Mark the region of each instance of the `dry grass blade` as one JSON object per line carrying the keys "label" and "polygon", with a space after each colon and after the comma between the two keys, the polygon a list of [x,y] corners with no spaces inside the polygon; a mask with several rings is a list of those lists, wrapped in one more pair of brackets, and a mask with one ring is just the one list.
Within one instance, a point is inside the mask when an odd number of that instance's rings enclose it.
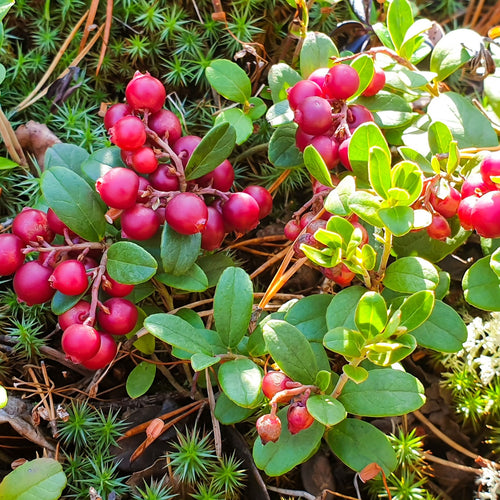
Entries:
{"label": "dry grass blade", "polygon": [[22,148],[9,121],[3,112],[3,111],[0,107],[0,134],[3,140],[7,150],[9,154],[13,161],[26,168],[28,164]]}
{"label": "dry grass blade", "polygon": [[88,16],[85,25],[84,30],[80,44],[79,53],[83,50],[86,44],[90,32],[92,28],[99,4],[99,0],[92,0],[88,13]]}
{"label": "dry grass blade", "polygon": [[104,60],[105,55],[108,45],[110,34],[112,21],[113,7],[114,5],[113,0],[108,0],[106,10],[106,18],[102,44],[100,53],[99,58],[96,69],[96,76],[97,76]]}

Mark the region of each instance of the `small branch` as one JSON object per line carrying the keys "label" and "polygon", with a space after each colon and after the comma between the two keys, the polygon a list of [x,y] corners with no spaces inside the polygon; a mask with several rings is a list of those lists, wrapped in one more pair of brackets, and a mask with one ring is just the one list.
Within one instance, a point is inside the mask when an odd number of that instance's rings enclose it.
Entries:
{"label": "small branch", "polygon": [[285,489],[283,488],[279,488],[267,485],[265,486],[268,490],[276,492],[282,495],[285,495],[295,497],[302,497],[306,499],[307,500],[316,500],[316,496],[313,495],[305,491]]}
{"label": "small branch", "polygon": [[218,458],[222,458],[222,440],[220,428],[220,424],[215,416],[215,399],[209,371],[209,367],[205,368],[205,373],[207,384],[207,390],[210,412],[214,435],[215,450]]}
{"label": "small branch", "polygon": [[477,475],[481,475],[481,470],[472,467],[466,466],[437,457],[429,453],[423,453],[423,458],[426,460],[437,463],[441,465],[447,466],[462,471],[475,474]]}

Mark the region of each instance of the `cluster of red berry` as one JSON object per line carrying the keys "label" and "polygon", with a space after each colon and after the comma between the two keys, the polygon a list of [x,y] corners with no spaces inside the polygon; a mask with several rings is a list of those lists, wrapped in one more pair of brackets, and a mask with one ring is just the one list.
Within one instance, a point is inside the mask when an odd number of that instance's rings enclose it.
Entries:
{"label": "cluster of red berry", "polygon": [[312,388],[294,381],[284,373],[280,371],[269,371],[264,377],[262,383],[262,389],[265,396],[270,399],[271,411],[269,414],[263,415],[256,421],[256,428],[263,444],[270,442],[276,442],[279,438],[281,434],[281,419],[276,415],[278,403],[284,403],[288,404],[287,417],[287,426],[290,433],[295,434],[310,427],[313,423],[314,419],[307,409],[306,404]]}
{"label": "cluster of red berry", "polygon": [[[363,123],[374,120],[373,116],[367,108],[359,104],[347,105],[345,101],[354,95],[358,90],[360,83],[360,78],[355,68],[346,64],[338,64],[330,68],[320,68],[316,70],[305,80],[301,80],[288,90],[288,101],[291,108],[294,112],[294,120],[298,126],[296,133],[296,144],[299,150],[303,151],[308,145],[313,145],[325,162],[326,166],[331,170],[341,163],[349,170],[348,149],[350,138],[355,129]],[[361,95],[372,96],[376,94],[384,87],[386,80],[384,70],[376,68],[372,80]]]}
{"label": "cluster of red berry", "polygon": [[165,221],[178,233],[187,235],[201,233],[201,247],[207,251],[219,248],[226,234],[230,232],[244,233],[256,227],[261,219],[272,211],[272,197],[266,189],[260,186],[249,186],[241,192],[230,193],[235,175],[231,164],[227,159],[212,171],[196,179],[186,181],[184,173],[189,160],[202,138],[194,135],[182,135],[181,123],[175,114],[163,107],[166,99],[165,88],[159,80],[148,74],[137,72],[125,88],[126,103],[119,103],[110,107],[104,118],[104,123],[112,142],[120,148],[123,161],[130,168],[113,168],[96,181],[96,189],[106,204],[112,209],[107,216],[115,221],[119,216],[124,237],[139,240],[151,239]]}
{"label": "cluster of red berry", "polygon": [[[82,300],[58,317],[58,322],[63,331],[62,348],[69,360],[94,370],[108,366],[118,351],[113,335],[125,335],[134,329],[138,318],[138,310],[134,303],[124,298],[133,291],[134,286],[119,283],[111,278],[106,271],[105,245],[98,243],[87,242],[71,231],[51,209],[46,212],[32,208],[26,208],[13,219],[12,233],[0,233],[0,277],[14,274],[13,287],[19,300],[29,305],[41,304],[50,301],[57,291],[68,296],[81,296],[92,286],[92,302]],[[65,244],[51,244],[57,234],[64,236]],[[25,262],[26,254],[38,252],[38,259]],[[96,298],[101,288],[107,298],[103,303]],[[99,329],[94,325],[97,319]]]}

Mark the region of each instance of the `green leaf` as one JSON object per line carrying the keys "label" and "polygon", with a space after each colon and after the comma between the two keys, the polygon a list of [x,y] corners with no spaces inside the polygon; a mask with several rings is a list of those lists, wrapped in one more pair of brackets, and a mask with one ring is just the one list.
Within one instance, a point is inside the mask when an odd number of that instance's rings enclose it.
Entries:
{"label": "green leaf", "polygon": [[419,48],[419,40],[424,32],[432,28],[433,22],[427,19],[419,19],[413,23],[407,30],[400,48],[400,52],[401,56],[411,60],[412,56],[415,52],[415,48]]}
{"label": "green leaf", "polygon": [[116,146],[100,149],[91,154],[86,161],[81,164],[81,171],[84,177],[85,177],[93,184],[110,170],[115,167],[123,167],[125,166],[121,157],[121,150]]}
{"label": "green leaf", "polygon": [[106,267],[111,278],[121,283],[134,285],[148,281],[156,273],[157,267],[157,262],[151,254],[135,243],[124,241],[113,243],[109,248],[107,253],[108,259]]}
{"label": "green leaf", "polygon": [[352,169],[356,177],[367,182],[368,180],[368,172],[369,152],[374,146],[381,148],[385,153],[389,161],[391,157],[390,151],[387,143],[379,127],[374,122],[366,122],[357,127],[352,136],[350,141],[348,153]]}
{"label": "green leaf", "polygon": [[6,389],[4,387],[0,385],[0,409],[5,407],[7,405],[8,401],[8,397]]}
{"label": "green leaf", "polygon": [[361,298],[357,306],[355,314],[355,321],[356,325],[363,336],[368,339],[375,336],[383,331],[387,321],[387,306],[383,297],[378,293],[370,291],[365,293]]}
{"label": "green leaf", "polygon": [[355,319],[355,310],[360,299],[366,291],[366,289],[360,286],[351,286],[342,290],[334,296],[330,304],[327,309],[326,316],[326,320],[328,329],[331,330],[338,327],[344,327],[353,330],[356,328]]}
{"label": "green leaf", "polygon": [[235,266],[235,261],[231,257],[224,253],[214,253],[216,254],[205,255],[198,258],[197,263],[202,269],[208,278],[208,284],[210,288],[216,285],[223,271],[229,267]]}
{"label": "green leaf", "polygon": [[358,384],[363,382],[369,377],[369,372],[364,368],[360,366],[356,366],[349,364],[342,366],[342,370],[349,379]]}
{"label": "green leaf", "polygon": [[287,99],[285,99],[276,103],[269,108],[266,114],[266,118],[271,126],[276,127],[287,124],[291,125],[293,121],[294,117],[294,111],[290,107],[289,103]]}
{"label": "green leaf", "polygon": [[435,290],[439,281],[439,274],[435,267],[429,262],[424,259],[417,257],[403,257],[390,264],[386,270],[385,276],[382,283],[389,289],[403,293],[413,293],[422,290]]}
{"label": "green leaf", "polygon": [[214,298],[214,318],[216,327],[223,343],[229,348],[235,348],[247,332],[251,317],[253,304],[253,286],[249,276],[242,268],[232,267],[226,269],[222,274],[217,285]]}
{"label": "green leaf", "polygon": [[413,11],[410,2],[407,0],[392,0],[389,5],[387,16],[387,25],[391,39],[399,54],[404,41],[406,33],[414,23]]}
{"label": "green leaf", "polygon": [[489,264],[494,273],[499,277],[500,277],[500,249],[497,248],[491,255],[490,262]]}
{"label": "green leaf", "polygon": [[265,472],[269,476],[280,476],[291,470],[297,465],[308,459],[320,444],[324,431],[324,426],[315,420],[310,427],[298,433],[293,435],[289,432],[286,423],[286,416],[287,408],[284,408],[278,412],[278,416],[283,423],[280,437],[277,442],[269,442],[263,446],[261,439],[257,438],[254,444],[253,451],[253,455],[254,461],[257,467]]}
{"label": "green leaf", "polygon": [[357,191],[350,196],[348,201],[350,209],[362,219],[375,227],[380,227],[384,226],[379,214],[381,199],[365,191]]}
{"label": "green leaf", "polygon": [[301,75],[297,71],[293,70],[290,66],[284,63],[272,64],[268,74],[268,80],[273,102],[276,103],[287,99],[287,95],[286,90],[294,85],[303,79]]}
{"label": "green leaf", "polygon": [[342,355],[347,358],[356,358],[361,356],[361,352],[365,343],[365,339],[362,334],[354,330],[353,330],[340,326],[332,329],[327,332],[324,337],[323,343],[326,348],[331,351]]}
{"label": "green leaf", "polygon": [[476,32],[469,29],[457,29],[451,31],[438,41],[432,52],[430,60],[430,70],[437,73],[436,81],[443,81],[454,72],[474,57],[481,49],[483,38]]}
{"label": "green leaf", "polygon": [[416,115],[413,112],[410,104],[402,97],[394,93],[386,91],[381,91],[373,97],[367,97],[359,96],[356,103],[365,106],[371,111],[374,116],[375,123],[382,128],[393,128],[405,126],[414,119]]}
{"label": "green leaf", "polygon": [[269,147],[268,154],[269,160],[276,168],[292,168],[300,166],[304,164],[303,155],[296,146],[295,139],[295,134],[297,128],[295,124],[286,124],[279,127],[273,134],[269,142]]}
{"label": "green leaf", "polygon": [[490,265],[490,256],[486,256],[473,264],[466,272],[463,278],[462,284],[465,300],[477,308],[489,311],[500,311],[500,277],[494,271]]}
{"label": "green leaf", "polygon": [[180,275],[169,273],[160,273],[155,276],[157,280],[169,286],[182,290],[193,292],[200,292],[205,291],[208,287],[208,279],[205,273],[197,264],[193,264],[184,274]]}
{"label": "green leaf", "polygon": [[399,204],[401,204],[408,206],[412,205],[419,197],[422,191],[423,181],[422,171],[416,163],[409,161],[401,161],[392,167],[391,178],[392,186],[405,190],[405,193],[408,197],[403,204],[401,199]]}
{"label": "green leaf", "polygon": [[418,166],[424,173],[429,174],[434,174],[434,170],[433,172],[430,161],[423,155],[417,151],[409,147],[403,146],[398,147],[398,151],[402,157],[406,160],[414,163],[418,165]]}
{"label": "green leaf", "polygon": [[285,321],[293,325],[301,331],[309,341],[323,342],[323,335],[327,332],[328,328],[326,324],[326,311],[332,300],[332,295],[326,294],[316,294],[304,297],[294,304],[288,311],[285,316]]}
{"label": "green leaf", "polygon": [[227,159],[233,150],[236,140],[236,131],[229,123],[225,122],[213,127],[203,138],[191,155],[185,168],[186,181],[196,179],[212,171],[226,159]]}
{"label": "green leaf", "polygon": [[349,216],[352,212],[348,204],[349,197],[356,191],[355,178],[352,176],[345,176],[339,183],[328,195],[324,201],[324,208],[330,213],[341,216]]}
{"label": "green leaf", "polygon": [[311,176],[312,176],[322,184],[326,186],[333,187],[330,173],[322,157],[313,145],[308,145],[305,149],[303,153],[303,160],[305,165]]}
{"label": "green leaf", "polygon": [[[234,130],[236,134],[235,143],[240,145],[249,138],[253,131],[253,126],[252,119],[239,108],[233,108],[220,112],[215,119],[215,127],[223,123],[228,123]],[[196,176],[200,178],[200,175]]]}
{"label": "green leaf", "polygon": [[349,102],[353,100],[361,94],[368,86],[371,82],[373,78],[374,72],[374,65],[373,58],[365,54],[358,57],[352,61],[351,65],[357,72],[359,76],[360,80],[359,86],[356,92],[349,98]]}
{"label": "green leaf", "polygon": [[309,412],[317,421],[326,426],[333,426],[346,418],[347,414],[342,404],[336,399],[328,395],[312,395],[307,400],[307,408]]}
{"label": "green leaf", "polygon": [[391,167],[390,160],[387,156],[386,152],[381,148],[377,146],[370,147],[369,155],[368,170],[370,183],[377,194],[386,200],[388,197],[388,191],[391,186]]}
{"label": "green leaf", "polygon": [[162,232],[160,253],[163,270],[166,273],[181,276],[191,269],[199,254],[201,245],[201,233],[197,233],[190,235],[185,235],[178,233],[165,223]]}
{"label": "green leaf", "polygon": [[430,316],[433,310],[435,301],[434,292],[427,290],[421,290],[406,298],[399,308],[401,312],[400,322],[400,326],[406,328],[408,332],[414,330],[424,323]]}
{"label": "green leaf", "polygon": [[60,463],[56,460],[49,458],[38,458],[30,461],[27,461],[5,476],[0,484],[0,497],[3,500],[55,500],[59,499],[67,483],[67,479]]}
{"label": "green leaf", "polygon": [[4,158],[0,157],[0,171],[5,170],[10,170],[14,168],[18,167],[18,164],[15,162],[6,158]]}
{"label": "green leaf", "polygon": [[379,210],[378,215],[386,227],[396,236],[402,236],[408,233],[413,228],[414,216],[413,209],[407,206],[392,206],[394,207],[384,208]]}
{"label": "green leaf", "polygon": [[143,361],[136,366],[129,374],[127,378],[126,385],[127,394],[133,399],[144,395],[149,389],[153,383],[156,373],[156,365],[145,361]]}
{"label": "green leaf", "polygon": [[415,337],[409,334],[403,334],[398,337],[397,340],[386,341],[382,341],[369,347],[367,354],[368,359],[373,363],[377,365],[386,367],[397,363],[411,354],[416,349],[417,345]]}
{"label": "green leaf", "polygon": [[73,171],[79,175],[81,171],[81,165],[86,161],[90,154],[84,149],[78,146],[72,144],[58,143],[47,149],[44,159],[44,166],[46,170],[54,166],[65,167]]}
{"label": "green leaf", "polygon": [[316,358],[310,344],[302,332],[292,325],[283,320],[269,320],[263,327],[263,335],[269,352],[279,367],[291,378],[296,381],[306,384],[313,384],[318,370]]}
{"label": "green leaf", "polygon": [[304,40],[300,53],[300,68],[302,76],[305,80],[316,69],[324,67],[330,67],[332,64],[332,57],[339,57],[339,53],[337,48],[331,38],[325,34],[320,32],[308,32]]}
{"label": "green leaf", "polygon": [[218,421],[224,425],[231,425],[246,420],[249,416],[253,414],[255,410],[251,408],[244,408],[234,403],[226,396],[224,392],[221,392],[217,399],[214,412]]}
{"label": "green leaf", "polygon": [[460,164],[460,153],[457,141],[451,141],[450,143],[448,157],[446,165],[446,172],[449,174],[453,174]]}
{"label": "green leaf", "polygon": [[453,140],[453,136],[448,126],[444,123],[440,121],[433,121],[429,126],[428,132],[429,144],[432,155],[448,153],[449,149],[450,142]]}
{"label": "green leaf", "polygon": [[[488,118],[471,103],[470,99],[454,92],[446,92],[431,100],[427,110],[431,119],[435,121],[440,121],[446,124],[452,132],[454,138],[458,143],[459,149],[473,147],[477,148],[494,146],[498,145],[498,138]],[[445,152],[448,153],[448,146]]]}
{"label": "green leaf", "polygon": [[218,378],[221,388],[229,399],[238,405],[247,408],[254,407],[261,397],[261,389],[263,373],[262,369],[249,359],[243,358],[229,361],[220,365],[218,372]]}
{"label": "green leaf", "polygon": [[402,371],[384,368],[370,371],[367,380],[359,385],[351,381],[347,382],[338,399],[344,406],[347,412],[355,415],[375,417],[395,416],[406,414],[419,408],[425,403],[424,389],[421,383],[412,375]]}
{"label": "green leaf", "polygon": [[106,228],[105,213],[105,207],[102,201],[95,191],[77,174],[67,168],[55,166],[48,170],[42,175],[41,186],[43,194],[49,206],[72,231],[88,241],[100,241],[104,236]]}
{"label": "green leaf", "polygon": [[51,309],[53,313],[57,315],[61,315],[72,307],[81,300],[83,296],[87,293],[87,290],[81,294],[71,296],[63,294],[57,290],[51,301]]}
{"label": "green leaf", "polygon": [[144,321],[144,326],[152,335],[161,340],[180,349],[192,354],[197,353],[203,353],[210,356],[214,354],[212,347],[208,341],[200,334],[199,330],[186,321],[179,317],[171,314],[161,313],[149,315]]}
{"label": "green leaf", "polygon": [[204,370],[204,369],[214,365],[221,361],[220,357],[209,356],[203,353],[196,353],[191,356],[191,364],[192,368],[195,372],[199,372]]}
{"label": "green leaf", "polygon": [[267,107],[265,103],[261,98],[257,97],[251,97],[249,100],[250,105],[249,109],[244,112],[249,116],[251,120],[256,120],[263,116],[267,112]]}
{"label": "green leaf", "polygon": [[242,68],[232,61],[222,59],[212,61],[205,71],[205,73],[210,85],[220,94],[227,99],[233,101],[243,104],[247,102],[251,96],[251,83],[250,79]]}
{"label": "green leaf", "polygon": [[450,353],[459,351],[467,338],[467,329],[462,319],[459,315],[453,308],[439,300],[436,300],[433,311],[427,320],[420,326],[411,333],[416,339],[419,345],[440,352],[448,352]]}
{"label": "green leaf", "polygon": [[342,421],[331,429],[326,435],[326,440],[333,453],[344,463],[349,467],[357,472],[361,472],[364,468],[373,463],[377,463],[384,471],[387,476],[397,467],[397,459],[396,454],[386,435],[381,431],[369,423],[362,420],[349,418]]}

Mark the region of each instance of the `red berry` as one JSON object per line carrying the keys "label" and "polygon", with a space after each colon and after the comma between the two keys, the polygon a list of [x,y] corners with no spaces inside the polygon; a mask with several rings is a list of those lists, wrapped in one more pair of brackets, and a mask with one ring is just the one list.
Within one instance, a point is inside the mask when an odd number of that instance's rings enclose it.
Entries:
{"label": "red berry", "polygon": [[461,195],[459,191],[453,187],[450,187],[450,191],[448,195],[444,198],[439,198],[435,191],[436,190],[431,190],[429,201],[433,208],[445,218],[450,218],[456,215],[458,210],[459,205],[461,200]]}
{"label": "red berry", "polygon": [[359,87],[360,81],[357,71],[352,67],[346,64],[338,64],[329,69],[323,85],[323,90],[326,96],[331,99],[340,99],[344,100],[349,98],[356,93]]}
{"label": "red berry", "polygon": [[312,212],[305,212],[300,218],[299,224],[300,222],[300,228],[303,229],[311,223],[315,216]]}
{"label": "red berry", "polygon": [[104,117],[104,126],[107,131],[116,124],[117,121],[124,117],[132,114],[132,110],[128,104],[122,103],[118,103],[111,106],[107,111]]}
{"label": "red berry", "polygon": [[325,134],[332,128],[333,124],[332,109],[330,104],[325,98],[316,96],[306,98],[298,104],[294,114],[294,120],[305,133],[312,135],[320,135]]}
{"label": "red berry", "polygon": [[251,195],[241,192],[230,194],[230,198],[224,204],[222,208],[222,213],[226,227],[229,227],[238,232],[243,233],[255,228],[258,225],[259,219],[260,208],[257,202]]}
{"label": "red berry", "polygon": [[305,257],[305,254],[301,248],[301,245],[304,244],[316,248],[322,248],[323,246],[314,238],[313,234],[305,232],[298,237],[295,242],[293,246],[294,253],[297,258]]}
{"label": "red berry", "polygon": [[181,136],[173,145],[172,148],[174,152],[181,160],[184,166],[186,166],[193,152],[202,140],[201,137],[196,136],[192,135]]}
{"label": "red berry", "polygon": [[273,200],[271,195],[269,191],[264,187],[255,185],[247,186],[243,191],[243,193],[246,193],[253,197],[259,206],[259,219],[262,219],[271,213],[273,204]]}
{"label": "red berry", "polygon": [[55,268],[49,280],[52,287],[66,295],[80,295],[88,288],[88,279],[84,265],[78,260],[71,259],[62,262]]}
{"label": "red berry", "polygon": [[167,204],[165,212],[165,219],[168,225],[178,233],[187,235],[202,232],[207,223],[208,213],[207,207],[204,201],[200,197],[193,193],[187,192],[183,192],[173,197]]}
{"label": "red berry", "polygon": [[347,120],[350,132],[354,132],[361,124],[368,122],[373,122],[374,118],[371,112],[364,106],[357,104],[353,104],[348,107],[348,118]]}
{"label": "red berry", "polygon": [[339,146],[335,139],[329,136],[321,135],[313,137],[310,143],[318,152],[324,161],[328,169],[331,170],[337,166],[339,162],[339,156],[338,152]]}
{"label": "red berry", "polygon": [[298,149],[303,152],[306,147],[311,144],[311,143],[315,136],[310,134],[306,134],[300,127],[297,127],[295,138],[295,142]]}
{"label": "red berry", "polygon": [[301,228],[299,223],[294,219],[288,221],[284,228],[284,234],[287,239],[291,241],[293,241],[297,238],[301,231]]}
{"label": "red berry", "polygon": [[48,221],[47,214],[41,210],[30,208],[25,208],[13,219],[12,232],[27,244],[31,242],[37,243],[39,238],[42,238],[49,243],[54,239],[55,235],[49,226]]}
{"label": "red berry", "polygon": [[138,111],[143,111],[147,110],[151,113],[158,112],[164,106],[166,97],[166,91],[161,81],[147,73],[143,74],[136,72],[133,78],[128,84],[125,91],[126,100],[133,110]]}
{"label": "red berry", "polygon": [[157,169],[158,165],[158,161],[155,153],[153,149],[146,146],[144,146],[134,151],[130,152],[130,156],[128,159],[127,166],[130,162],[130,164],[135,171],[142,174],[149,174],[153,172]]}
{"label": "red berry", "polygon": [[103,176],[97,179],[95,186],[97,191],[105,203],[112,208],[123,209],[129,208],[135,204],[139,187],[139,176],[133,171],[124,167],[116,167],[111,169]]}
{"label": "red berry", "polygon": [[88,360],[82,361],[82,365],[87,368],[91,370],[96,370],[104,368],[110,364],[116,355],[117,351],[117,346],[115,341],[113,337],[108,333],[97,332],[100,334],[100,345],[99,349],[95,355]]}
{"label": "red berry", "polygon": [[113,297],[124,297],[130,294],[134,289],[134,285],[120,283],[111,278],[106,271],[101,282],[101,288],[109,295]]}
{"label": "red berry", "polygon": [[66,355],[66,358],[76,364],[82,363],[82,362],[91,358],[96,355],[100,347],[101,337],[99,333],[92,326],[74,323],[64,330],[61,342],[62,348]]}
{"label": "red berry", "polygon": [[157,169],[149,176],[149,180],[152,186],[156,189],[162,191],[175,191],[179,190],[179,179],[177,175],[171,171],[167,165],[159,165]]}
{"label": "red berry", "polygon": [[479,197],[474,195],[466,198],[462,198],[459,205],[457,213],[461,226],[466,230],[472,230],[474,227],[472,216],[472,212],[475,205],[479,198]]}
{"label": "red berry", "polygon": [[482,177],[481,173],[473,173],[463,182],[461,190],[461,197],[464,198],[475,195],[476,196],[481,196],[486,193],[492,191],[496,191],[497,189],[495,185],[491,183],[486,183]]}
{"label": "red berry", "polygon": [[322,88],[324,83],[325,78],[330,68],[324,67],[323,68],[319,68],[315,70],[309,75],[308,80],[310,80],[316,83]]}
{"label": "red berry", "polygon": [[59,315],[58,320],[59,325],[63,331],[67,329],[70,325],[75,324],[83,324],[89,315],[91,305],[88,301],[81,300],[71,308],[63,313],[64,314]]}
{"label": "red berry", "polygon": [[259,417],[256,423],[256,428],[259,435],[261,439],[263,446],[269,442],[275,442],[279,439],[281,432],[281,422],[278,416],[276,415],[267,414]]}
{"label": "red berry", "polygon": [[226,192],[230,190],[233,184],[235,176],[234,170],[231,164],[228,160],[225,160],[212,171],[197,179],[196,182],[200,187],[203,187],[211,185],[213,188],[223,192]]}
{"label": "red berry", "polygon": [[50,208],[49,208],[47,212],[47,219],[50,230],[56,234],[64,235],[64,231],[67,230],[70,236],[75,234],[70,231],[66,224],[64,224],[55,212]]}
{"label": "red berry", "polygon": [[146,133],[144,125],[141,119],[135,116],[125,116],[116,122],[109,130],[111,142],[120,148],[127,151],[132,151],[137,149],[144,145],[146,141]]}
{"label": "red berry", "polygon": [[160,219],[154,210],[141,204],[136,204],[123,212],[121,216],[121,225],[128,238],[142,241],[152,238],[157,232],[160,226]]}
{"label": "red berry", "polygon": [[500,237],[500,191],[493,191],[485,194],[477,200],[471,212],[471,217],[474,228],[479,235],[485,238],[496,238]]}
{"label": "red berry", "polygon": [[124,335],[132,331],[136,324],[138,319],[138,311],[136,306],[129,300],[122,298],[111,298],[104,302],[104,306],[109,310],[109,314],[103,309],[99,310],[97,314],[97,319],[103,330],[113,335]]}
{"label": "red berry", "polygon": [[174,113],[165,109],[161,109],[149,116],[148,126],[155,132],[156,132],[161,139],[165,140],[170,144],[174,144],[182,135],[182,129],[180,121]]}
{"label": "red berry", "polygon": [[23,264],[15,273],[13,281],[13,287],[19,301],[24,302],[30,306],[44,303],[52,299],[55,291],[50,285],[48,280],[52,273],[52,268],[46,267],[37,261],[31,261]]}
{"label": "red berry", "polygon": [[22,240],[17,235],[13,234],[4,233],[0,235],[0,276],[6,276],[11,274],[18,270],[25,261],[25,256],[22,252],[24,245]]}
{"label": "red berry", "polygon": [[374,70],[374,74],[371,81],[362,93],[362,95],[368,97],[376,95],[384,86],[386,82],[386,77],[385,73],[382,69],[375,65]]}
{"label": "red berry", "polygon": [[290,405],[288,409],[287,414],[288,429],[291,434],[295,434],[310,427],[313,423],[314,419],[308,411],[304,403],[295,403]]}
{"label": "red berry", "polygon": [[215,207],[207,206],[208,214],[207,222],[201,236],[201,248],[208,251],[219,249],[225,236],[225,231],[223,218],[220,212]]}
{"label": "red berry", "polygon": [[267,398],[272,399],[275,395],[277,393],[286,389],[287,389],[287,383],[292,381],[292,379],[282,372],[278,371],[270,371],[263,377],[262,384],[262,390],[264,394]]}
{"label": "red berry", "polygon": [[331,268],[321,268],[321,271],[326,278],[331,280],[342,287],[345,287],[350,285],[356,274],[350,270],[345,264],[341,262],[337,265]]}
{"label": "red berry", "polygon": [[426,228],[428,235],[433,239],[444,241],[451,236],[451,229],[446,219],[441,214],[437,213],[432,213],[432,219],[431,224]]}
{"label": "red berry", "polygon": [[484,159],[480,167],[480,172],[484,182],[493,187],[497,187],[490,177],[500,177],[500,152],[492,152],[490,156]]}
{"label": "red berry", "polygon": [[349,146],[351,138],[350,136],[349,138],[345,139],[339,146],[338,152],[340,161],[345,168],[349,170],[352,170],[348,154]]}
{"label": "red berry", "polygon": [[287,98],[291,109],[295,110],[304,99],[308,97],[314,96],[323,97],[323,92],[321,88],[318,84],[313,81],[308,79],[309,80],[302,80],[298,82],[292,87],[288,89],[287,94]]}

